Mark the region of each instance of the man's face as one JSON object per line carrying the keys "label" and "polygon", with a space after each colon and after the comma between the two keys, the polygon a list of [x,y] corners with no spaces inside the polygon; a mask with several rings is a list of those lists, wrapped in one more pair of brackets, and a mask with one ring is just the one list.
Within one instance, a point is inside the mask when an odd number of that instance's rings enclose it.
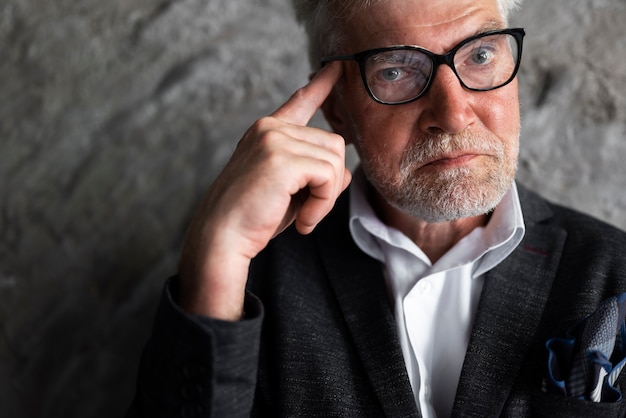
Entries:
{"label": "man's face", "polygon": [[[363,85],[357,62],[346,62],[344,80],[334,99],[334,114],[329,119],[334,128],[356,147],[367,177],[374,187],[379,203],[385,204],[429,222],[441,222],[483,214],[494,208],[509,188],[515,176],[519,143],[519,105],[516,80],[504,87],[486,92],[475,92],[464,89],[451,69],[445,65],[440,66],[430,89],[426,95],[411,103],[393,106],[378,104],[369,97]],[[365,50],[396,45],[417,45],[439,54],[446,53],[462,40],[487,30],[505,28],[495,0],[389,0],[355,16],[345,27],[346,42],[340,52],[350,54]]]}

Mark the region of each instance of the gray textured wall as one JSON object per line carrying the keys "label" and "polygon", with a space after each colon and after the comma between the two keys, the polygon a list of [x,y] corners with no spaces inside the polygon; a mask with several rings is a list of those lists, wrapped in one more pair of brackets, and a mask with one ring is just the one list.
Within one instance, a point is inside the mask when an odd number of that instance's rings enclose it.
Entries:
{"label": "gray textured wall", "polygon": [[[7,0],[0,5],[0,397],[2,417],[121,417],[133,391],[137,360],[148,333],[163,280],[174,272],[180,240],[191,210],[250,122],[274,109],[308,78],[303,36],[284,0]],[[626,3],[622,0],[528,0],[512,23],[529,29],[520,79],[523,110],[523,140],[519,178],[552,199],[592,213],[622,228],[626,227],[626,44],[621,24],[626,20]]]}

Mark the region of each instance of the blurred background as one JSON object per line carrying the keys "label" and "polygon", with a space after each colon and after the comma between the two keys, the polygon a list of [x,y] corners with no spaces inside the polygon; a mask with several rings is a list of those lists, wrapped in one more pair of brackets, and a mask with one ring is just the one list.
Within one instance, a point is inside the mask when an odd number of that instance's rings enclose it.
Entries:
{"label": "blurred background", "polygon": [[[164,279],[175,272],[180,242],[193,207],[232,151],[243,132],[255,119],[272,111],[308,78],[304,34],[295,23],[287,0],[4,0],[0,5],[0,401],[2,417],[65,417],[98,418],[122,416],[132,398],[139,355],[148,336]],[[549,198],[589,213],[626,229],[626,45],[622,22],[626,21],[626,3],[622,0],[527,0],[510,25],[527,27],[523,64],[519,76],[523,115],[522,144],[519,179]],[[312,123],[323,127],[320,117]]]}

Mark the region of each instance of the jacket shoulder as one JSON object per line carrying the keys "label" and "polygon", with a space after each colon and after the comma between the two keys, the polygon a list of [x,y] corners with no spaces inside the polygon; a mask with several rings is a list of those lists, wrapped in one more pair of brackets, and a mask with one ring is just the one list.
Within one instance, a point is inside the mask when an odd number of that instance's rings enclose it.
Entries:
{"label": "jacket shoulder", "polygon": [[626,245],[626,231],[621,229],[595,217],[572,208],[552,202],[518,183],[519,194],[525,221],[529,225],[552,225],[565,230],[568,236],[568,241],[583,242],[589,246],[596,245],[601,248],[616,245],[622,246],[613,250],[622,252]]}

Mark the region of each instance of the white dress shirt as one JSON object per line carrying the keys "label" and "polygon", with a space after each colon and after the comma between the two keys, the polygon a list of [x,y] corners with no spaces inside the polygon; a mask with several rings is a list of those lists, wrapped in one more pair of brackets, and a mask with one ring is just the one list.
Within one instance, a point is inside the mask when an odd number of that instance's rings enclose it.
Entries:
{"label": "white dress shirt", "polygon": [[400,342],[413,391],[424,418],[449,417],[452,407],[483,283],[482,275],[503,261],[522,240],[525,230],[517,190],[515,183],[492,214],[486,227],[479,227],[463,238],[434,264],[417,245],[399,230],[389,227],[379,220],[365,197],[365,179],[361,169],[355,172],[350,198],[350,229],[353,238],[362,251],[383,263],[385,267],[384,273],[390,298],[394,307]]}

